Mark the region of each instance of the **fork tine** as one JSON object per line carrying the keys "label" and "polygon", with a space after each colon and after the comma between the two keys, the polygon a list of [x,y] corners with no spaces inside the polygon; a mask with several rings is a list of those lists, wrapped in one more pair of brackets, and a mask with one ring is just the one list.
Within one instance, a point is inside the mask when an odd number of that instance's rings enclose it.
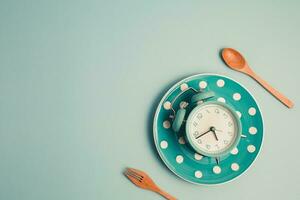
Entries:
{"label": "fork tine", "polygon": [[127,168],[127,170],[136,175],[142,178],[144,177],[142,173],[144,173],[142,171],[131,168]]}
{"label": "fork tine", "polygon": [[134,184],[139,187],[141,187],[141,181],[134,177],[125,172],[124,171],[124,175]]}
{"label": "fork tine", "polygon": [[137,179],[141,180],[143,178],[141,177],[137,174],[132,171],[128,168],[125,168],[127,169],[123,172],[125,173],[136,178]]}
{"label": "fork tine", "polygon": [[133,180],[131,179],[135,179],[138,180],[136,178],[126,172],[124,172],[124,174],[128,179]]}
{"label": "fork tine", "polygon": [[132,170],[134,168],[126,168],[125,171],[130,172],[137,175],[137,176],[141,176],[139,174]]}
{"label": "fork tine", "polygon": [[142,180],[142,178],[133,173],[129,171],[126,171],[126,174],[131,176],[135,178],[140,181]]}

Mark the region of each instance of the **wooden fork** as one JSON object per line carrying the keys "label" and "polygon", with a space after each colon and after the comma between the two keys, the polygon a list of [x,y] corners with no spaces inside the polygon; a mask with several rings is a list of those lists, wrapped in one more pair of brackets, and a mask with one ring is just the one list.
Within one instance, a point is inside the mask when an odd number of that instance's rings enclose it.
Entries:
{"label": "wooden fork", "polygon": [[130,168],[126,168],[125,172],[124,170],[124,175],[133,183],[137,186],[143,189],[149,190],[157,193],[169,200],[176,200],[176,198],[172,196],[158,187],[150,177],[144,172],[136,169]]}

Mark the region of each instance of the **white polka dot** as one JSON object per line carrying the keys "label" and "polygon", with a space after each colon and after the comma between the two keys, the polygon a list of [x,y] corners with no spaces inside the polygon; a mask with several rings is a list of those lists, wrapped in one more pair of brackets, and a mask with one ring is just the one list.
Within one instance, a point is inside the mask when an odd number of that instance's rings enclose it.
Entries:
{"label": "white polka dot", "polygon": [[217,86],[219,87],[223,87],[225,85],[225,81],[221,79],[220,78],[217,82]]}
{"label": "white polka dot", "polygon": [[239,169],[239,165],[236,163],[232,163],[231,165],[231,169],[234,171],[238,171]]}
{"label": "white polka dot", "polygon": [[196,153],[195,152],[194,157],[196,160],[200,160],[204,157],[202,155]]}
{"label": "white polka dot", "polygon": [[166,149],[168,146],[168,145],[167,141],[163,140],[164,141],[161,141],[160,145],[162,149]]}
{"label": "white polka dot", "polygon": [[199,86],[202,90],[203,89],[207,87],[207,82],[203,81],[202,80],[199,84]]}
{"label": "white polka dot", "polygon": [[225,103],[226,101],[223,97],[219,97],[217,100],[217,101]]}
{"label": "white polka dot", "polygon": [[251,135],[255,135],[257,133],[257,129],[255,127],[251,127],[249,128],[249,132]]}
{"label": "white polka dot", "polygon": [[235,147],[231,152],[231,154],[236,155],[237,155],[239,151],[238,152],[238,148]]}
{"label": "white polka dot", "polygon": [[202,172],[198,170],[199,171],[195,171],[195,174],[194,174],[196,178],[201,178],[203,176]]}
{"label": "white polka dot", "polygon": [[219,166],[214,166],[213,168],[213,172],[216,174],[220,174],[222,170],[221,169]]}
{"label": "white polka dot", "polygon": [[251,153],[255,152],[256,148],[254,145],[248,145],[247,148],[248,152]]}
{"label": "white polka dot", "polygon": [[256,109],[253,107],[251,107],[251,109],[250,107],[248,111],[249,115],[254,116],[256,113]]}
{"label": "white polka dot", "polygon": [[180,88],[183,92],[184,91],[188,88],[188,85],[185,83],[184,83],[182,84],[181,84]]}
{"label": "white polka dot", "polygon": [[169,129],[171,125],[169,121],[168,122],[167,120],[163,122],[163,127],[167,129]]}
{"label": "white polka dot", "polygon": [[237,101],[239,101],[241,99],[241,95],[238,93],[234,93],[233,95],[233,99]]}
{"label": "white polka dot", "polygon": [[237,114],[240,119],[242,115],[241,112],[237,111],[236,111],[236,115]]}
{"label": "white polka dot", "polygon": [[171,102],[167,101],[163,104],[163,107],[167,110],[171,109]]}
{"label": "white polka dot", "polygon": [[184,159],[183,156],[179,155],[176,157],[176,161],[179,165],[180,164],[182,163]]}
{"label": "white polka dot", "polygon": [[179,144],[185,144],[185,141],[183,137],[180,137],[178,140]]}

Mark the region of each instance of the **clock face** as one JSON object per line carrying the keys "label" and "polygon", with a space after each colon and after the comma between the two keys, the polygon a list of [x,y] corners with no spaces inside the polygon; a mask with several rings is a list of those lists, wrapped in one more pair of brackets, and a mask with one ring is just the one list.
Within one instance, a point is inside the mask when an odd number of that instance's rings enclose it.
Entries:
{"label": "clock face", "polygon": [[187,137],[191,145],[197,152],[207,156],[213,156],[217,157],[225,154],[232,150],[237,144],[240,138],[241,132],[240,123],[238,118],[236,114],[229,108],[224,104],[220,103],[205,103],[194,108],[187,119],[186,130]]}

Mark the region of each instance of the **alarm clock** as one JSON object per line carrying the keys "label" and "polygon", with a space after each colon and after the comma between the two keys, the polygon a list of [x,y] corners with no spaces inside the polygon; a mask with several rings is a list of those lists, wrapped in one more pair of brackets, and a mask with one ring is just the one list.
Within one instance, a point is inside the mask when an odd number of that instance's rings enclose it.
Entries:
{"label": "alarm clock", "polygon": [[[237,114],[230,106],[224,103],[213,100],[208,100],[214,97],[214,91],[209,91],[197,90],[191,87],[186,89],[174,98],[170,105],[173,112],[173,116],[171,114],[171,118],[174,116],[173,121],[172,128],[174,132],[178,132],[181,128],[185,128],[185,137],[188,143],[193,150],[202,155],[216,158],[216,161],[219,162],[220,157],[224,156],[234,149],[239,142],[241,135],[241,123]],[[176,111],[173,106],[179,98],[190,90],[195,93],[187,102],[183,101],[180,105],[178,110]],[[188,112],[188,107],[190,107]]]}

